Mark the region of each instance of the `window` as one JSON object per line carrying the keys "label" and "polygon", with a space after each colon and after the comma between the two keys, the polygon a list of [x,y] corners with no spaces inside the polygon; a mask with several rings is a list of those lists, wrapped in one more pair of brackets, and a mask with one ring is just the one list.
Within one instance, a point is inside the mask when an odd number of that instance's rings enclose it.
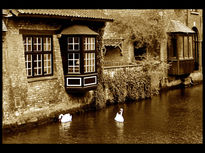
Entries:
{"label": "window", "polygon": [[85,53],[84,64],[84,71],[85,73],[90,72],[94,72],[95,70],[95,53]]}
{"label": "window", "polygon": [[189,38],[188,42],[189,40],[188,44],[189,42],[189,58],[192,58],[193,60],[193,44],[192,46],[193,40],[193,38],[190,34]]}
{"label": "window", "polygon": [[139,48],[134,47],[134,52],[135,60],[142,60],[145,58],[142,56],[146,54],[146,46],[144,46]]}
{"label": "window", "polygon": [[53,57],[52,46],[52,36],[23,36],[24,47],[25,55],[25,63],[27,75],[27,77],[37,77],[51,75],[53,74],[52,61]]}
{"label": "window", "polygon": [[68,53],[68,73],[79,73],[80,71],[80,54],[78,53]]}
{"label": "window", "polygon": [[95,50],[95,38],[93,37],[85,37],[84,42],[84,49],[85,51],[90,50]]}
{"label": "window", "polygon": [[95,37],[85,37],[84,40],[84,49],[85,53],[84,58],[84,72],[86,73],[91,72],[95,72]]}
{"label": "window", "polygon": [[177,40],[176,36],[172,35],[169,37],[168,38],[168,52],[169,50],[168,55],[169,59],[176,59],[177,57]]}
{"label": "window", "polygon": [[181,34],[179,35],[171,35],[170,42],[170,44],[168,40],[169,50],[169,59],[171,59],[176,58],[176,57],[178,53],[178,59],[182,60],[187,59],[193,59],[193,38],[192,34]]}
{"label": "window", "polygon": [[80,47],[80,38],[78,37],[68,37],[68,51],[79,51]]}
{"label": "window", "polygon": [[[80,67],[81,63],[80,60],[80,56],[84,51],[84,63],[81,64],[84,64],[84,73],[96,72],[95,71],[95,37],[68,37],[67,40],[68,59],[68,74],[76,73],[80,73]],[[81,38],[83,41],[81,42],[85,42],[83,44],[83,48],[81,48],[81,44],[80,42]]]}
{"label": "window", "polygon": [[68,56],[68,73],[79,73],[80,71],[80,37],[68,37],[67,40],[68,46],[67,44]]}
{"label": "window", "polygon": [[59,40],[61,49],[61,54],[64,73],[66,91],[71,92],[69,93],[81,92],[85,92],[89,90],[92,90],[97,88],[97,69],[96,64],[97,44],[96,40],[98,33],[92,30],[88,27],[84,25],[71,25],[61,31],[61,36]]}
{"label": "window", "polygon": [[189,58],[188,51],[189,47],[188,49],[189,42],[188,41],[188,36],[184,36],[183,39],[184,37],[184,59],[188,59]]}

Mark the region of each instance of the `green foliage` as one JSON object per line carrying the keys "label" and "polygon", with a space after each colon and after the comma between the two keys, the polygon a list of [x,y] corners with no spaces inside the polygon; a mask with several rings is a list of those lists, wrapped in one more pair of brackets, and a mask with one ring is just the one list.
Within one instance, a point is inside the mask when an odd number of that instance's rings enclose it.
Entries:
{"label": "green foliage", "polygon": [[150,97],[150,91],[149,84],[150,86],[149,80],[150,80],[149,76],[146,75],[146,73],[138,71],[137,68],[138,67],[135,67],[131,69],[120,69],[116,71],[113,77],[112,78],[109,74],[105,74],[104,79],[105,77],[105,85],[106,83],[108,87],[114,98],[114,102],[119,103],[125,102],[127,100],[137,100],[137,99]]}
{"label": "green foliage", "polygon": [[151,93],[154,94],[158,94],[159,90],[160,90],[160,86],[161,80],[162,80],[167,77],[167,72],[170,66],[169,64],[165,62],[160,60],[159,57],[160,56],[153,56],[152,54],[146,53],[148,54],[143,55],[144,57],[144,61],[143,59],[140,63],[142,67],[144,72],[146,72],[148,76],[151,76]]}
{"label": "green foliage", "polygon": [[110,77],[107,75],[105,75],[105,81],[108,85],[109,89],[112,93],[114,97],[114,101],[120,103],[125,101],[126,95],[126,80],[127,76],[125,71],[123,70],[119,70],[115,73],[114,77]]}
{"label": "green foliage", "polygon": [[105,89],[101,83],[98,83],[98,87],[97,88],[94,92],[94,96],[95,94],[93,102],[93,107],[95,107],[95,109],[100,109],[104,107],[106,103],[105,95],[104,92],[105,94],[104,89]]}
{"label": "green foliage", "polygon": [[136,63],[136,67],[120,69],[115,70],[113,77],[108,73],[104,75],[104,87],[107,86],[109,90],[112,94],[114,98],[114,102],[119,103],[125,102],[127,99],[127,101],[131,101],[140,99],[149,98],[154,94],[158,94],[160,89],[160,81],[164,78],[162,77],[166,77],[166,73],[165,73],[168,69],[169,65],[159,60],[159,57],[155,57],[150,54],[146,54],[145,56],[144,54],[144,59],[140,63]]}
{"label": "green foliage", "polygon": [[129,69],[127,72],[127,99],[130,100],[134,100],[148,98],[151,96],[150,83],[150,76],[147,75],[146,72],[137,70],[138,69]]}
{"label": "green foliage", "polygon": [[130,14],[129,13],[124,15],[123,16],[117,13],[112,13],[114,20],[114,21],[109,27],[109,31],[113,32],[118,36],[128,39],[133,42],[137,42],[136,46],[134,47],[138,48],[142,47],[146,44],[147,47],[159,46],[160,42],[165,36],[165,26],[163,18],[160,15],[160,10],[146,10],[139,12],[136,11],[136,15]]}

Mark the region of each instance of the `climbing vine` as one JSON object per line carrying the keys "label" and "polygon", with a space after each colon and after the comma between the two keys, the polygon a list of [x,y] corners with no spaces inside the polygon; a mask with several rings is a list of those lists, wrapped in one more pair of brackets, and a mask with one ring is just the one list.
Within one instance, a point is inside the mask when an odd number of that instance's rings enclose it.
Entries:
{"label": "climbing vine", "polygon": [[[114,103],[122,103],[126,101],[133,101],[141,99],[149,98],[153,95],[159,93],[160,87],[160,82],[165,76],[165,75],[164,71],[168,69],[169,65],[165,63],[160,61],[158,57],[155,57],[150,54],[147,54],[141,62],[140,65],[137,62],[135,67],[116,69],[110,72],[105,73],[104,75],[103,86],[100,87],[106,88],[107,87],[110,93],[113,97],[113,99],[109,102]],[[104,95],[102,96],[105,96],[105,88],[102,92],[104,91]]]}

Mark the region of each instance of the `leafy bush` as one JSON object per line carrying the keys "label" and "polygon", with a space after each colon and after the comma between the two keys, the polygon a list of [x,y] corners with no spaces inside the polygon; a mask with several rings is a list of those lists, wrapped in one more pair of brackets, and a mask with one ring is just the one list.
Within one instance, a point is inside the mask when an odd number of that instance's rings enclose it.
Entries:
{"label": "leafy bush", "polygon": [[159,61],[159,57],[155,57],[150,54],[146,54],[141,62],[136,64],[136,67],[126,68],[122,69],[116,69],[112,71],[115,72],[112,77],[109,73],[105,74],[104,75],[104,87],[106,87],[107,86],[109,90],[112,94],[114,98],[114,102],[117,103],[121,103],[127,101],[131,101],[140,99],[149,98],[153,95],[159,93],[160,87],[160,83],[163,78],[166,77],[166,70],[168,69],[169,65],[166,63]]}
{"label": "leafy bush", "polygon": [[121,103],[126,101],[127,100],[136,100],[142,98],[150,97],[149,84],[150,86],[149,80],[150,80],[146,73],[140,72],[137,69],[137,67],[133,67],[135,68],[127,69],[122,69],[116,70],[116,71],[113,77],[112,78],[109,74],[105,74],[104,79],[105,82],[104,83],[108,85],[109,90],[112,94],[114,98],[114,102],[117,103]]}
{"label": "leafy bush", "polygon": [[160,89],[160,85],[161,81],[167,77],[167,72],[169,68],[170,65],[167,63],[163,61],[160,61],[159,56],[154,56],[151,54],[148,53],[144,55],[144,60],[139,63],[142,65],[143,71],[145,71],[146,72],[149,77],[150,75],[151,81],[151,94],[158,94]]}

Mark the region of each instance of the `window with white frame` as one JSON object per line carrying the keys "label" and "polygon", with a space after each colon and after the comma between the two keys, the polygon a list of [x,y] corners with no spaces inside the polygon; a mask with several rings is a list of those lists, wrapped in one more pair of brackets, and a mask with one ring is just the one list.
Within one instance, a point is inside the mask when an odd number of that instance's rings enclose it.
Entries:
{"label": "window with white frame", "polygon": [[84,59],[84,72],[87,73],[91,72],[95,72],[95,37],[85,37],[84,40],[84,52],[85,50]]}
{"label": "window with white frame", "polygon": [[67,44],[68,48],[67,46],[68,52],[68,73],[79,73],[80,71],[80,38],[78,37],[68,37],[67,40],[68,46]]}
{"label": "window with white frame", "polygon": [[53,74],[52,61],[53,56],[52,45],[52,36],[32,36],[24,35],[23,37],[25,56],[25,63],[27,75],[27,77],[34,77],[51,75]]}
{"label": "window with white frame", "polygon": [[[95,62],[96,60],[96,41],[94,36],[68,36],[67,39],[67,52],[68,70],[68,74],[81,73],[87,73],[95,72],[96,70]],[[81,68],[82,68],[82,72],[81,72]],[[82,42],[83,44],[80,43]]]}
{"label": "window with white frame", "polygon": [[90,50],[95,50],[95,37],[85,37],[84,42],[84,49],[85,51]]}
{"label": "window with white frame", "polygon": [[79,73],[80,71],[80,54],[78,53],[68,53],[68,73]]}
{"label": "window with white frame", "polygon": [[80,38],[78,37],[68,37],[68,51],[79,51],[80,47]]}
{"label": "window with white frame", "polygon": [[85,73],[90,72],[94,72],[95,70],[95,53],[85,53],[84,64],[84,71]]}

